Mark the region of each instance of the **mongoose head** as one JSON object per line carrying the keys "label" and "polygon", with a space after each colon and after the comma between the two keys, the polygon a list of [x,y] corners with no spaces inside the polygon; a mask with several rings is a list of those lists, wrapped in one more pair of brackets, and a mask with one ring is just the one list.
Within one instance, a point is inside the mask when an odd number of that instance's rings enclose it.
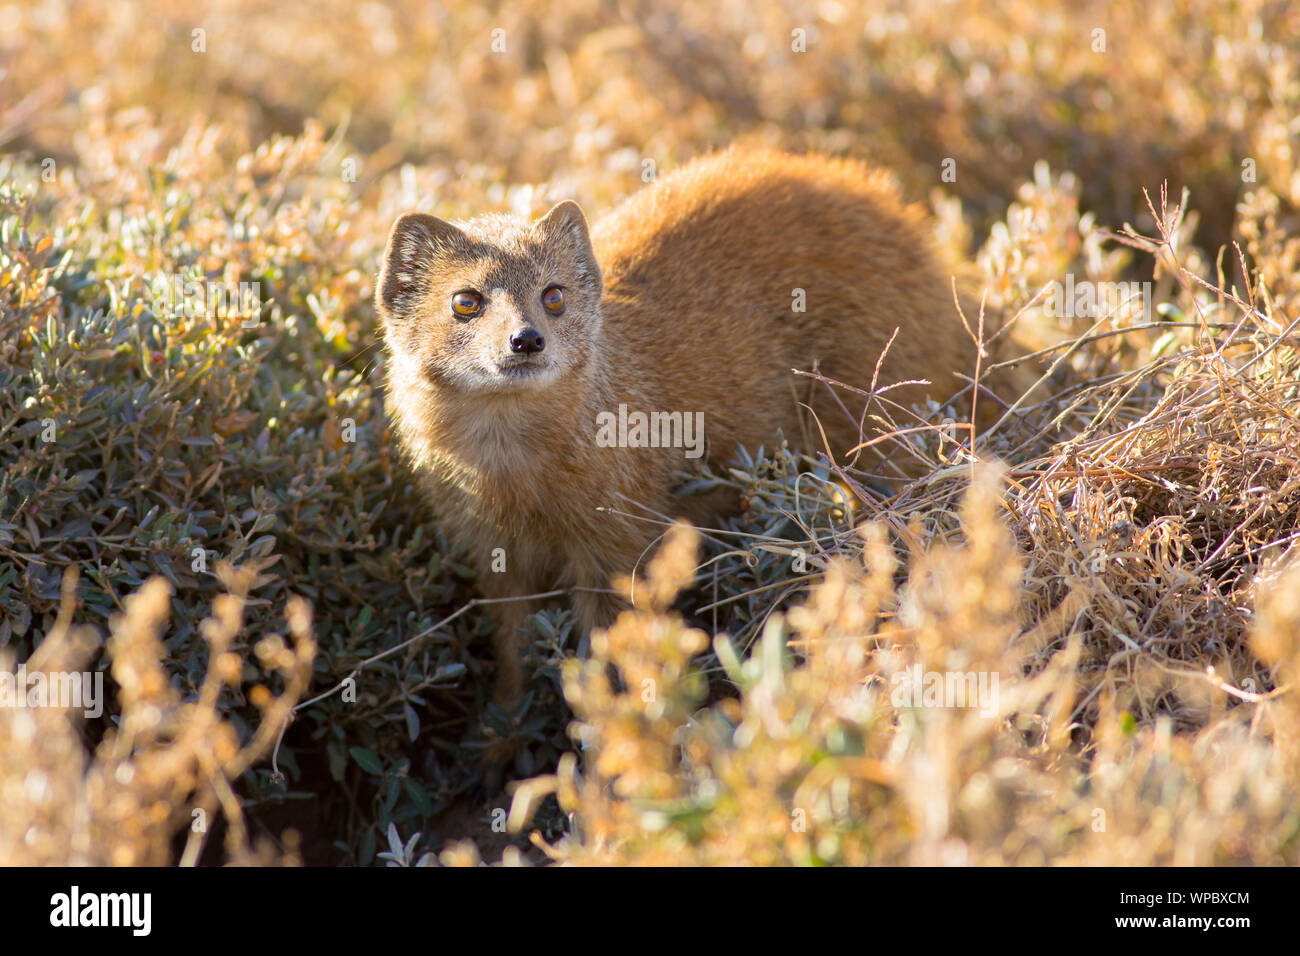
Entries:
{"label": "mongoose head", "polygon": [[489,215],[453,224],[423,213],[406,213],[391,228],[376,289],[376,304],[383,321],[385,339],[399,375],[419,375],[435,385],[470,392],[508,392],[546,388],[585,368],[590,360],[600,334],[603,279],[592,249],[585,217],[577,203],[565,200],[535,222],[502,215]]}

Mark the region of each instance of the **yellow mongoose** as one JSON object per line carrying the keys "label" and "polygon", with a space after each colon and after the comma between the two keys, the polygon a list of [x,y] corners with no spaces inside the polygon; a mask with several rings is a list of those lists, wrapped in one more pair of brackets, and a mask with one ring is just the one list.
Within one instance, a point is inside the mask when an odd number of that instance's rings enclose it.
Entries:
{"label": "yellow mongoose", "polygon": [[[974,371],[975,349],[955,310],[949,267],[936,252],[925,216],[898,200],[887,176],[853,161],[736,148],[691,162],[634,195],[591,228],[576,203],[562,201],[536,222],[494,214],[455,224],[409,212],[392,226],[375,295],[389,356],[389,406],[399,436],[449,532],[469,549],[487,597],[505,597],[575,586],[574,603],[582,628],[609,624],[619,605],[598,591],[635,567],[661,530],[647,515],[666,514],[705,520],[721,506],[716,499],[673,498],[674,476],[701,460],[726,461],[737,447],[771,446],[779,427],[793,447],[810,452],[824,448],[817,421],[837,456],[858,444],[863,397],[792,375],[791,369],[812,370],[861,390],[870,386],[879,357],[897,328],[877,384],[925,380],[887,393],[897,403],[950,397]],[[496,604],[497,703],[509,707],[522,695],[517,631],[534,608],[518,600]]]}

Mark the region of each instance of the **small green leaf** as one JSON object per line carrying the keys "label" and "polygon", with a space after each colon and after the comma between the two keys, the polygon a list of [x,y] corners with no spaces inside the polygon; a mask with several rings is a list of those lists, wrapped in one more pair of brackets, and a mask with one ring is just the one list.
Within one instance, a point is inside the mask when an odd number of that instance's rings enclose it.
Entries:
{"label": "small green leaf", "polygon": [[351,747],[349,752],[355,761],[368,773],[381,775],[385,772],[382,763],[376,755],[370,749],[359,747]]}

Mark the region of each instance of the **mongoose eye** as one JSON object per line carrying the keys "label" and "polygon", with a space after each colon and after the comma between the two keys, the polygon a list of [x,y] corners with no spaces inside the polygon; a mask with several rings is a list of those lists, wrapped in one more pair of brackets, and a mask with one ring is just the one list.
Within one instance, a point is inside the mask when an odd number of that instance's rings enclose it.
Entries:
{"label": "mongoose eye", "polygon": [[457,316],[466,317],[471,317],[479,313],[482,307],[482,298],[478,293],[466,291],[457,293],[452,296],[452,309]]}
{"label": "mongoose eye", "polygon": [[563,313],[565,306],[565,302],[563,290],[557,286],[550,286],[543,293],[541,299],[544,306],[550,313],[557,315]]}

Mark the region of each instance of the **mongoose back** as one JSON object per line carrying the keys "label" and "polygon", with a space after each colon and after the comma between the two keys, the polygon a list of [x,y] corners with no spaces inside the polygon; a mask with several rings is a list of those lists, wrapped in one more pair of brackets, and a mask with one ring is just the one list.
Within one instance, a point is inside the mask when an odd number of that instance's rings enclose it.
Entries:
{"label": "mongoose back", "polygon": [[[845,452],[860,443],[861,393],[837,392],[791,369],[812,371],[865,390],[895,329],[877,384],[924,380],[887,393],[898,404],[950,397],[974,369],[975,348],[954,307],[950,267],[938,254],[924,213],[899,201],[888,177],[854,161],[735,148],[689,163],[632,196],[590,228],[576,203],[562,201],[536,222],[495,214],[453,224],[419,212],[402,215],[391,229],[375,294],[390,358],[388,403],[397,433],[447,529],[471,553],[484,595],[495,599],[572,586],[580,627],[608,626],[619,606],[606,592],[613,576],[632,571],[660,532],[651,514],[707,520],[727,503],[672,495],[683,471],[702,461],[723,464],[739,446],[771,446],[779,427],[795,450]],[[522,600],[496,603],[497,702],[509,708],[522,696],[517,631],[534,608]],[[703,422],[704,449],[689,426]]]}

